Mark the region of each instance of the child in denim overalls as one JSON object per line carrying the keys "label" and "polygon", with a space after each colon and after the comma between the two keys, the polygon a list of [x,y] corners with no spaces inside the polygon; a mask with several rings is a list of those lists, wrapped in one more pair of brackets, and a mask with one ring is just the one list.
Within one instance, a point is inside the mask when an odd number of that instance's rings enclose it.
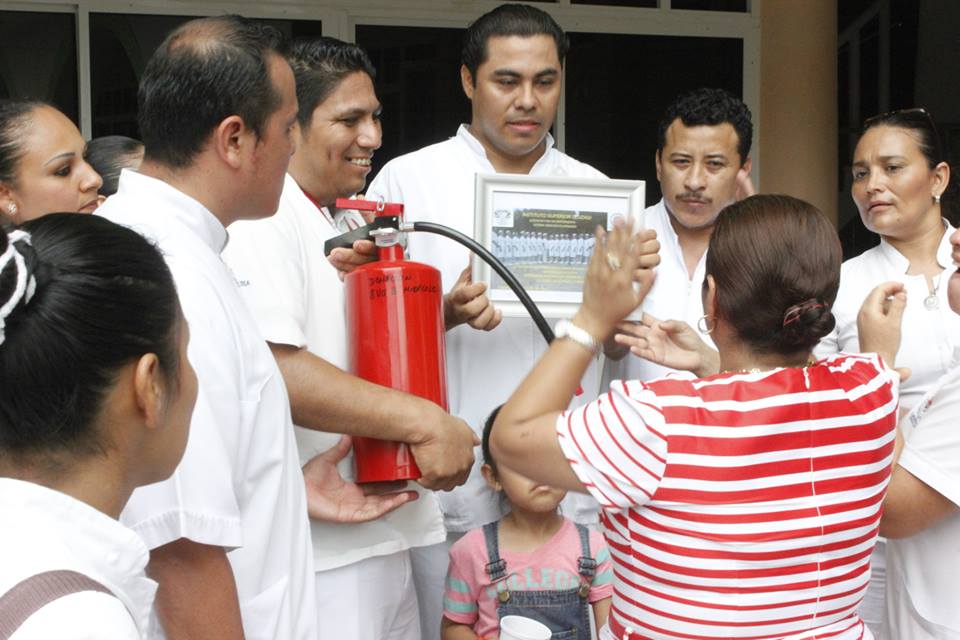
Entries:
{"label": "child in denim overalls", "polygon": [[501,519],[469,532],[452,546],[444,598],[443,640],[489,640],[499,636],[499,619],[507,615],[521,615],[541,621],[553,631],[553,640],[589,640],[592,636],[589,607],[593,609],[597,630],[606,621],[612,594],[612,569],[609,553],[601,535],[562,517],[556,509],[567,492],[538,484],[508,469],[498,468],[490,454],[489,433],[499,408],[487,420],[483,434],[484,476],[491,488],[503,492],[512,510]]}

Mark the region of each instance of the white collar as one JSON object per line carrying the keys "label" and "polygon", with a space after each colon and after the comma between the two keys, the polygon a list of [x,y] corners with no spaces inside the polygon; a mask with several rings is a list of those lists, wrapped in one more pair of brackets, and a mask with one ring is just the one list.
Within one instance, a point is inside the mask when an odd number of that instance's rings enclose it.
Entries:
{"label": "white collar", "polygon": [[157,583],[146,577],[144,570],[149,558],[149,552],[142,538],[119,522],[91,506],[64,493],[33,483],[10,478],[0,478],[0,511],[5,511],[25,522],[44,527],[38,534],[39,539],[49,534],[63,541],[65,553],[75,554],[77,566],[65,567],[85,573],[84,568],[89,566],[96,571],[88,576],[105,584],[121,601],[131,614],[142,635],[146,636]]}
{"label": "white collar", "polygon": [[[657,204],[652,207],[659,218],[659,221],[664,232],[662,235],[658,235],[658,239],[662,245],[669,245],[671,251],[667,252],[661,252],[661,256],[665,255],[673,255],[685,274],[690,278],[694,278],[694,274],[687,273],[687,268],[682,249],[679,243],[679,237],[672,223],[671,215],[665,203],[665,199],[662,198]],[[697,264],[697,270],[704,266],[708,249],[702,254]]]}
{"label": "white collar", "polygon": [[[892,269],[896,273],[906,273],[909,268],[909,260],[885,239],[881,237],[879,248],[879,253]],[[945,269],[952,267],[952,247],[949,240],[951,235],[955,230],[953,226],[945,219],[943,218],[944,232],[939,243],[936,255],[938,264]]]}
{"label": "white collar", "polygon": [[665,240],[670,242],[671,247],[675,250],[674,253],[679,253],[679,237],[671,221],[671,217],[665,203],[665,199],[662,198],[654,207],[660,219],[664,232],[664,238],[658,238],[662,244]]}
{"label": "white collar", "polygon": [[[486,150],[478,139],[470,132],[467,124],[461,124],[454,139],[458,140],[468,148],[472,154],[481,159],[488,166],[491,173],[497,173],[487,156]],[[551,134],[548,131],[545,141],[545,145],[544,152],[531,169],[530,174],[535,173],[535,169],[546,160],[554,146],[555,142]]]}
{"label": "white collar", "polygon": [[218,218],[197,200],[161,180],[144,175],[132,169],[122,169],[117,194],[141,200],[146,192],[151,199],[151,208],[161,208],[170,216],[196,236],[218,254],[224,249],[228,240],[228,233]]}

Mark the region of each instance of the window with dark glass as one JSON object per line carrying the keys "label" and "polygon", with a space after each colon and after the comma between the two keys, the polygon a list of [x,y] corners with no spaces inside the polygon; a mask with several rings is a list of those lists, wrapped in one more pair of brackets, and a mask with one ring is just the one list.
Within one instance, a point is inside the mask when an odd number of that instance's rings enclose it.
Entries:
{"label": "window with dark glass", "polygon": [[42,100],[53,104],[75,122],[79,121],[78,75],[75,18],[74,13],[0,11],[0,98],[21,98]]}
{"label": "window with dark glass", "polygon": [[383,106],[383,145],[374,157],[371,176],[375,176],[385,163],[395,157],[453,136],[460,124],[470,122],[470,105],[461,88],[460,73],[460,55],[464,30],[454,28],[407,27],[358,25],[356,29],[356,42],[367,51],[377,71],[377,94]]}
{"label": "window with dark glass", "polygon": [[[138,138],[137,113],[137,88],[144,68],[152,53],[171,30],[195,16],[184,16],[97,13],[90,13],[91,93],[94,137],[116,134]],[[289,36],[294,37],[323,35],[321,21],[289,20],[277,20],[269,19],[262,22],[272,25]]]}
{"label": "window with dark glass", "polygon": [[741,39],[607,34],[570,33],[571,50],[566,63],[566,152],[579,160],[586,162],[614,178],[641,179],[646,181],[646,197],[648,205],[657,202],[661,196],[655,170],[658,123],[665,109],[679,94],[702,87],[721,87],[740,97],[743,91],[743,43]]}
{"label": "window with dark glass", "polygon": [[572,0],[572,4],[616,6],[642,8],[655,8],[659,5],[657,0]]}
{"label": "window with dark glass", "polygon": [[748,4],[747,0],[671,0],[671,9],[712,11],[735,12],[748,12]]}
{"label": "window with dark glass", "polygon": [[[879,243],[879,237],[866,228],[850,195],[852,183],[852,158],[864,120],[881,112],[918,106],[917,79],[921,61],[919,43],[921,39],[921,5],[911,0],[891,0],[885,4],[864,0],[848,0],[838,4],[838,71],[839,161],[838,226],[845,258],[851,258]],[[940,114],[934,113],[940,133],[949,146],[951,140],[960,141],[960,125],[951,127],[949,120]],[[960,104],[954,91],[945,90],[938,93],[944,106]],[[948,9],[948,0],[935,0],[928,10],[941,14]],[[934,34],[926,33],[927,51],[937,52]],[[952,38],[948,29],[944,31],[947,42]],[[958,149],[947,157],[956,159]],[[890,53],[885,57],[882,53],[885,47]],[[880,19],[883,11],[887,12],[886,19]]]}

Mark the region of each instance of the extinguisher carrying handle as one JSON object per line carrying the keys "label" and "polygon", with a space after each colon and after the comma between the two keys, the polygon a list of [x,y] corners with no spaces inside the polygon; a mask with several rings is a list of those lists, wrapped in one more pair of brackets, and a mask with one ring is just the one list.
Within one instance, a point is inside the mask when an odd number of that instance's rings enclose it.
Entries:
{"label": "extinguisher carrying handle", "polygon": [[327,240],[324,244],[324,252],[325,256],[329,256],[335,248],[351,248],[356,241],[361,240],[373,240],[372,231],[383,228],[401,229],[401,217],[397,215],[383,215],[375,218],[373,222],[343,234]]}
{"label": "extinguisher carrying handle", "polygon": [[449,238],[465,246],[476,254],[490,266],[505,282],[517,297],[527,311],[548,344],[554,340],[554,332],[532,299],[517,279],[503,264],[500,260],[481,244],[472,238],[453,229],[443,225],[427,222],[413,222],[413,231],[433,233]]}

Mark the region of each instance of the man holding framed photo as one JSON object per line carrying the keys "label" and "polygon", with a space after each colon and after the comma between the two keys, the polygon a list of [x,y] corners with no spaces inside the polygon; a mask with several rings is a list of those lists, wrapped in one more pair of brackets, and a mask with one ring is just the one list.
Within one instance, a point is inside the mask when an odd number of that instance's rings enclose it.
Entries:
{"label": "man holding framed photo", "polygon": [[[478,18],[465,32],[461,72],[462,87],[473,107],[470,125],[462,125],[453,138],[391,160],[371,183],[366,198],[404,203],[406,220],[437,222],[472,236],[474,229],[474,185],[476,173],[506,173],[579,178],[605,178],[601,172],[558,151],[550,134],[561,93],[562,61],[569,45],[567,37],[550,15],[539,9],[524,5],[503,5]],[[447,370],[450,411],[479,431],[492,409],[504,402],[547,346],[530,318],[504,318],[484,294],[485,285],[472,282],[469,251],[450,240],[428,234],[412,234],[407,238],[410,257],[440,268],[446,292],[444,310],[447,327]],[[418,549],[412,553],[424,638],[436,639],[442,615],[442,593],[450,544],[467,531],[502,516],[500,501],[486,485],[476,464],[465,486],[439,496],[448,533],[447,543]],[[596,503],[586,496],[572,496],[565,503],[564,513],[578,522],[596,523]],[[330,258],[342,271],[367,259],[362,255],[339,249]],[[595,361],[584,379],[584,388],[596,389],[601,373]],[[490,336],[472,329],[494,330]]]}

